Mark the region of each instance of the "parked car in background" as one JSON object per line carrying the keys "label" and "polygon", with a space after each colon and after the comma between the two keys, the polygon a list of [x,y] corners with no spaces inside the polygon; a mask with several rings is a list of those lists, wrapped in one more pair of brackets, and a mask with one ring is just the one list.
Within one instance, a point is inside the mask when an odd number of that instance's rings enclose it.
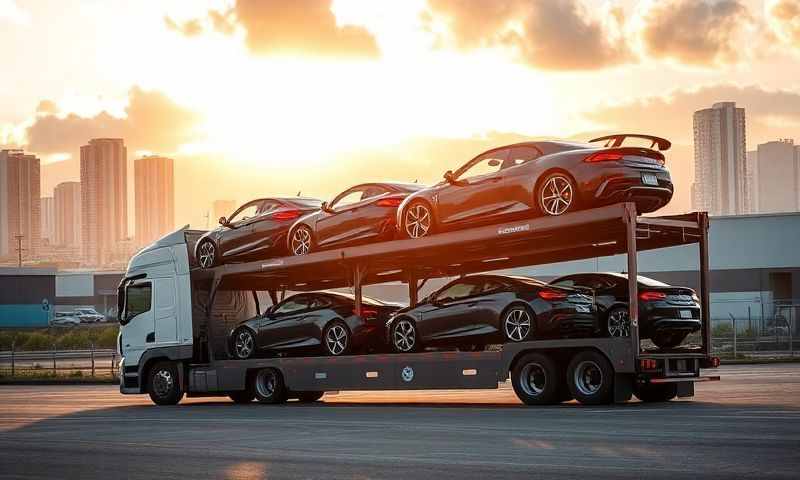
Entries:
{"label": "parked car in background", "polygon": [[397,208],[408,195],[423,188],[423,185],[410,183],[383,182],[362,184],[350,188],[336,196],[330,203],[323,202],[320,211],[308,215],[298,220],[292,227],[288,237],[288,250],[295,255],[304,255],[312,251],[392,239],[396,236],[395,220]]}
{"label": "parked car in background", "polygon": [[[670,348],[680,345],[689,334],[701,329],[701,309],[698,296],[692,289],[685,287],[677,287],[643,276],[638,276],[638,295],[640,338],[644,339],[648,338],[659,348]],[[604,335],[612,337],[630,336],[630,328],[628,277],[625,273],[581,273],[564,276],[553,280],[550,285],[562,287],[579,287],[591,289],[594,293]]]}
{"label": "parked car in background", "polygon": [[241,206],[229,217],[220,217],[219,222],[220,226],[206,233],[197,241],[194,253],[198,263],[202,268],[209,268],[233,261],[243,261],[287,255],[286,244],[287,232],[296,219],[320,209],[321,201],[313,198],[293,197],[291,198],[264,198],[251,201]]}
{"label": "parked car in background", "polygon": [[487,275],[473,275],[454,280],[424,299],[416,306],[400,310],[394,314],[387,324],[388,342],[395,351],[403,353],[422,350],[425,346],[450,346],[481,350],[486,344],[513,342],[575,336],[594,336],[598,328],[592,298],[575,289],[551,286],[532,278],[515,276]]}
{"label": "parked car in background", "polygon": [[230,352],[235,359],[245,359],[257,356],[292,352],[305,353],[312,352],[335,356],[345,355],[352,352],[381,350],[384,345],[384,327],[390,314],[398,310],[402,306],[363,296],[361,316],[355,315],[355,301],[353,295],[330,291],[296,294],[269,308],[265,313],[244,322],[232,331],[230,337]]}
{"label": "parked car in background", "polygon": [[101,314],[91,307],[82,307],[80,308],[75,308],[73,314],[77,318],[79,319],[81,323],[96,323],[105,321],[105,316]]}
{"label": "parked car in background", "polygon": [[55,312],[49,324],[54,327],[72,327],[80,325],[81,321],[77,318],[70,312]]}
{"label": "parked car in background", "polygon": [[[673,195],[673,186],[662,152],[670,147],[670,141],[647,135],[624,134],[597,138],[587,143],[556,141],[525,142],[492,149],[477,156],[455,171],[446,171],[443,182],[408,196],[398,210],[396,224],[401,234],[410,238],[420,238],[435,232],[469,227],[535,213],[547,216],[559,216],[576,210],[627,201],[635,202],[640,213],[652,212],[667,204]],[[621,146],[627,138],[644,139],[651,142],[650,148]],[[594,142],[606,142],[602,147]]]}

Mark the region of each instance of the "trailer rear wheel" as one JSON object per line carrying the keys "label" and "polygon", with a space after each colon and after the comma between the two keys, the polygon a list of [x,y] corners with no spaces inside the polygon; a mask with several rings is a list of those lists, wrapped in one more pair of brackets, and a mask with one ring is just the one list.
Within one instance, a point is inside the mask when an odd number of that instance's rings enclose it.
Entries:
{"label": "trailer rear wheel", "polygon": [[177,365],[173,362],[169,361],[160,361],[149,370],[147,390],[152,401],[158,405],[175,405],[181,400],[184,394],[179,378]]}
{"label": "trailer rear wheel", "polygon": [[299,402],[304,403],[311,403],[316,401],[320,399],[324,396],[325,391],[304,391],[297,394]]}
{"label": "trailer rear wheel", "polygon": [[613,368],[604,355],[592,350],[586,350],[575,355],[567,368],[567,384],[571,393],[580,403],[588,405],[597,405],[610,403],[613,395],[613,385],[614,373]]}
{"label": "trailer rear wheel", "polygon": [[546,405],[558,403],[560,399],[560,390],[563,383],[559,368],[549,356],[539,353],[530,353],[525,355],[517,361],[512,369],[511,376],[513,389],[522,402],[528,405]]}
{"label": "trailer rear wheel", "polygon": [[643,402],[663,402],[671,400],[677,396],[677,383],[666,383],[664,384],[647,384],[637,385],[634,389],[634,395]]}
{"label": "trailer rear wheel", "polygon": [[254,393],[257,400],[262,403],[274,404],[286,402],[288,394],[281,374],[278,370],[271,368],[266,368],[257,371],[252,380]]}

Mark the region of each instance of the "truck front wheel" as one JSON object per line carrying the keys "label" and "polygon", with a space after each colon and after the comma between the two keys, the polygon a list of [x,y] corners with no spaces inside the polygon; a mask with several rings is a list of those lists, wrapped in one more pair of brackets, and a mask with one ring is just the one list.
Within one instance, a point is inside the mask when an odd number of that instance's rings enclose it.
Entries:
{"label": "truck front wheel", "polygon": [[159,361],[149,370],[148,381],[148,392],[151,399],[156,405],[175,405],[181,400],[184,394],[179,378],[177,365],[173,362],[167,361]]}

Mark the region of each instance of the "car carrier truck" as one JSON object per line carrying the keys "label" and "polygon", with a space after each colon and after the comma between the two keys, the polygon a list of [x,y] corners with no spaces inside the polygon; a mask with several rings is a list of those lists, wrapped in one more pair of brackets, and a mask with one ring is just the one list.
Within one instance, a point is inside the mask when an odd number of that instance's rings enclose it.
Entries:
{"label": "car carrier truck", "polygon": [[[176,404],[185,396],[227,396],[236,402],[280,403],[290,399],[313,402],[329,391],[364,390],[491,389],[510,379],[517,397],[526,404],[549,404],[574,398],[585,405],[627,401],[634,395],[645,401],[661,401],[694,395],[694,382],[718,380],[718,376],[701,376],[701,368],[715,368],[720,361],[710,353],[708,236],[708,215],[703,213],[658,217],[638,217],[632,202],[548,217],[535,217],[413,239],[399,240],[321,251],[302,256],[282,257],[201,269],[193,257],[194,243],[202,232],[182,229],[164,237],[134,255],[119,286],[120,335],[120,391],[124,394],[148,394],[156,404]],[[419,290],[427,279],[604,256],[626,253],[631,327],[629,337],[552,339],[509,343],[481,352],[439,351],[398,354],[232,359],[228,336],[240,321],[258,315],[288,291],[351,288],[355,296],[356,314],[360,314],[362,286],[396,281],[407,284],[411,305],[417,304]],[[697,244],[703,328],[691,344],[668,350],[643,348],[638,335],[637,276],[637,251]]]}

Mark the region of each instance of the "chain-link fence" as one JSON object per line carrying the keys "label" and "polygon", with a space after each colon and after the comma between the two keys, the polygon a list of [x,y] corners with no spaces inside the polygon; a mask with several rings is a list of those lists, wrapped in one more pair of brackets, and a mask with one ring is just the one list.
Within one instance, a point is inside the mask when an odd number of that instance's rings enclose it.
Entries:
{"label": "chain-link fence", "polygon": [[712,345],[714,353],[724,358],[785,358],[799,356],[800,342],[800,300],[763,302],[735,301],[712,302],[711,309]]}

